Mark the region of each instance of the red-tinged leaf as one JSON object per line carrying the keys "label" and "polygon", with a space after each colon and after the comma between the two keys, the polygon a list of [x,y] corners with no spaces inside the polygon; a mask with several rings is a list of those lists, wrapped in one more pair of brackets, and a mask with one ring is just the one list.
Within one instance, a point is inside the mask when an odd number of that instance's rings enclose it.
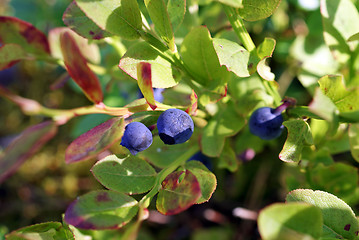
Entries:
{"label": "red-tinged leaf", "polygon": [[89,100],[95,103],[99,103],[103,101],[103,95],[100,83],[97,77],[91,70],[88,66],[86,60],[82,54],[79,47],[74,39],[69,32],[65,32],[60,35],[60,41],[61,49],[64,60],[65,65],[70,75],[73,79],[81,88]]}
{"label": "red-tinged leaf", "polygon": [[50,50],[46,35],[42,32],[29,23],[14,17],[4,16],[0,16],[0,43],[5,44],[12,43],[20,45],[26,52],[31,53],[37,55],[49,54]]}
{"label": "red-tinged leaf", "polygon": [[102,190],[90,192],[80,197],[70,204],[65,213],[64,220],[69,224],[82,229],[92,229],[96,230],[103,229],[116,229],[122,227],[134,217],[138,210],[138,202],[134,199],[122,193],[118,193],[113,191]]}
{"label": "red-tinged leaf", "polygon": [[[174,172],[167,176],[162,183],[162,188],[159,192],[156,203],[156,206],[159,212],[166,215],[172,215],[177,214],[187,209],[194,204],[195,204],[202,194],[201,193],[200,185],[197,179],[193,173],[188,170],[184,171],[180,171]],[[181,181],[180,179],[184,173],[185,175]]]}
{"label": "red-tinged leaf", "polygon": [[151,64],[146,62],[139,62],[137,66],[137,75],[138,85],[143,95],[150,107],[154,110],[157,108],[154,96],[152,85],[151,68]]}
{"label": "red-tinged leaf", "polygon": [[68,32],[75,39],[76,43],[80,50],[82,55],[89,61],[96,64],[100,63],[101,59],[100,52],[98,45],[94,43],[89,43],[88,39],[84,38],[77,34],[73,31],[66,27],[60,27],[58,28],[50,29],[48,38],[50,46],[51,54],[54,58],[63,59],[60,43],[60,35],[65,32]]}
{"label": "red-tinged leaf", "polygon": [[29,127],[23,132],[8,146],[0,156],[0,183],[2,182],[16,171],[26,160],[32,156],[47,142],[52,138],[53,138],[57,131],[57,126],[53,121],[48,121]]}
{"label": "red-tinged leaf", "polygon": [[0,47],[0,70],[3,70],[12,66],[21,60],[28,58],[26,53],[22,47],[16,44],[6,44]]}
{"label": "red-tinged leaf", "polygon": [[109,148],[115,143],[121,139],[123,134],[124,128],[124,118],[111,118],[111,119],[93,128],[80,136],[71,143],[66,150],[65,157],[66,163],[71,163],[86,160],[94,157]]}
{"label": "red-tinged leaf", "polygon": [[191,115],[195,116],[197,112],[198,104],[198,99],[197,95],[194,91],[193,89],[192,92],[192,93],[190,97],[191,102],[190,106],[186,109],[186,112],[190,115]]}
{"label": "red-tinged leaf", "polygon": [[93,21],[80,9],[75,1],[73,1],[67,8],[63,15],[63,22],[70,28],[78,34],[83,37],[89,39],[94,39],[96,40],[111,36],[112,34],[102,29]]}

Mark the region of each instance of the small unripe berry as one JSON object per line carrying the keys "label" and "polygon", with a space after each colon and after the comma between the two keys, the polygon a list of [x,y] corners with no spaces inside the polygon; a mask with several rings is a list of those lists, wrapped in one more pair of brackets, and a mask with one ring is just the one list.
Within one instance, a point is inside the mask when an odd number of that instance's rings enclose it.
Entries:
{"label": "small unripe berry", "polygon": [[136,155],[137,153],[146,149],[151,145],[153,140],[151,131],[143,124],[139,122],[130,122],[125,128],[125,130],[121,141],[121,145],[127,148],[131,153],[131,154]]}
{"label": "small unripe berry", "polygon": [[157,126],[160,139],[166,144],[172,145],[173,144],[178,144],[186,142],[192,135],[194,129],[194,125],[193,121],[189,115],[185,112],[181,110],[177,109],[168,109],[162,113],[159,117],[157,121]]}

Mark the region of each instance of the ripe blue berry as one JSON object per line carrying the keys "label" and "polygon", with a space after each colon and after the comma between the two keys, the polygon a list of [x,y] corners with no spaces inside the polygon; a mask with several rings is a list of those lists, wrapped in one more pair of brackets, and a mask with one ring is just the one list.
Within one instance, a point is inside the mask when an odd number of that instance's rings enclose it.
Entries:
{"label": "ripe blue berry", "polygon": [[201,152],[198,152],[192,156],[188,161],[192,161],[194,160],[199,161],[205,165],[209,170],[212,170],[213,169],[211,159],[205,155]]}
{"label": "ripe blue berry", "polygon": [[189,115],[185,112],[181,110],[177,109],[168,109],[162,113],[159,117],[157,121],[157,126],[159,134],[160,139],[166,144],[170,145],[183,143],[187,141],[191,137],[194,130],[194,125],[193,121]]}
{"label": "ripe blue berry", "polygon": [[146,149],[151,145],[153,140],[151,132],[145,125],[139,122],[130,122],[125,128],[125,130],[122,138],[121,145],[127,148],[131,153],[131,154],[136,155],[137,153]]}
{"label": "ripe blue berry", "polygon": [[251,116],[249,120],[249,128],[251,133],[265,140],[270,140],[279,137],[283,130],[284,126],[282,125],[283,121],[283,117],[280,110],[274,109],[267,107],[263,107],[254,111]]}

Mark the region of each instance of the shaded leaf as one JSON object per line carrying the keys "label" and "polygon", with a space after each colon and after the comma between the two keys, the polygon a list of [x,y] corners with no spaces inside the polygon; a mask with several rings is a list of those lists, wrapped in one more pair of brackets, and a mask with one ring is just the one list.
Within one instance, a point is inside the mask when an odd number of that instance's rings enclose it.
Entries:
{"label": "shaded leaf", "polygon": [[306,239],[311,240],[320,239],[322,232],[322,225],[323,221],[320,209],[309,204],[301,203],[289,203],[285,204],[281,203],[273,204],[263,209],[260,213],[258,219],[258,225],[261,236],[263,240],[286,240],[284,239],[302,240]]}
{"label": "shaded leaf", "polygon": [[32,156],[46,143],[52,138],[54,137],[57,131],[57,127],[55,123],[51,121],[47,121],[30,127],[21,133],[4,151],[0,156],[0,183],[2,182],[16,171],[26,160]]}
{"label": "shaded leaf", "polygon": [[6,44],[11,43],[16,44],[20,46],[28,53],[39,55],[48,55],[50,52],[49,46],[46,35],[42,32],[29,23],[14,17],[6,16],[0,16],[0,44]]}
{"label": "shaded leaf", "polygon": [[104,190],[100,190],[98,191],[93,191],[84,195],[79,197],[69,205],[65,213],[64,220],[69,224],[81,229],[116,229],[122,227],[134,217],[138,210],[138,206],[136,200],[122,193]]}
{"label": "shaded leaf", "polygon": [[288,130],[288,136],[282,150],[279,155],[279,157],[282,161],[289,162],[297,162],[301,159],[302,151],[304,146],[313,144],[313,140],[309,125],[305,121],[293,119],[283,122],[283,124]]}
{"label": "shaded leaf", "polygon": [[[191,206],[196,203],[201,196],[201,192],[200,185],[197,179],[193,173],[188,170],[184,171],[180,171],[174,172],[168,175],[162,183],[162,187],[159,191],[157,198],[156,205],[158,211],[163,214],[168,215],[172,215],[177,214],[187,209]],[[181,181],[180,178],[184,178]],[[184,173],[184,177],[182,176]]]}
{"label": "shaded leaf", "polygon": [[137,79],[138,85],[143,95],[147,102],[153,110],[155,110],[157,106],[154,98],[154,94],[152,84],[152,75],[151,64],[149,63],[143,62],[139,62],[137,65]]}
{"label": "shaded leaf", "polygon": [[173,31],[174,33],[178,29],[182,22],[184,18],[186,10],[186,0],[179,1],[175,0],[167,0],[167,9],[168,13],[171,23]]}
{"label": "shaded leaf", "polygon": [[196,178],[199,184],[201,192],[201,196],[197,201],[196,203],[202,203],[208,201],[210,199],[216,188],[217,184],[216,176],[202,163],[199,161],[194,160],[190,161],[187,161],[184,167],[192,173]]}
{"label": "shaded leaf", "polygon": [[262,59],[270,57],[272,57],[272,55],[274,51],[276,44],[276,40],[272,38],[268,38],[266,37],[262,43],[257,47],[257,53],[259,58]]}
{"label": "shaded leaf", "polygon": [[241,17],[246,20],[249,21],[255,21],[263,19],[268,17],[273,14],[273,13],[277,8],[279,5],[281,0],[242,0],[243,8],[239,8],[238,11]]}
{"label": "shaded leaf", "polygon": [[142,20],[140,11],[136,0],[120,0],[116,1],[112,0],[101,0],[100,2],[97,0],[75,0],[80,9],[102,29],[126,39],[132,40],[140,38],[140,32],[142,28]]}
{"label": "shaded leaf", "polygon": [[213,38],[213,42],[214,48],[218,56],[219,60],[221,66],[226,66],[228,71],[231,71],[240,77],[246,77],[250,75],[249,70],[248,72],[249,53],[247,50],[238,44],[229,40],[225,39]]}
{"label": "shaded leaf", "polygon": [[331,237],[335,238],[337,237],[349,239],[357,239],[357,233],[359,229],[359,225],[354,213],[352,209],[343,201],[334,195],[329,193],[317,190],[318,191],[314,191],[310,189],[298,189],[289,193],[286,198],[286,202],[305,202],[313,205],[321,209],[323,218],[323,233],[322,237]]}
{"label": "shaded leaf", "polygon": [[61,51],[64,58],[64,62],[67,70],[69,74],[72,78],[81,88],[88,99],[93,102],[97,104],[103,101],[103,95],[101,86],[99,81],[97,77],[88,66],[85,58],[81,53],[80,49],[75,40],[69,32],[64,32],[60,34],[60,39]]}
{"label": "shaded leaf", "polygon": [[8,68],[12,66],[21,60],[25,59],[29,59],[29,56],[28,58],[27,54],[22,47],[16,44],[6,44],[2,46],[0,46],[0,70],[2,70]]}
{"label": "shaded leaf", "polygon": [[175,86],[179,82],[176,76],[177,70],[172,67],[171,63],[162,57],[159,51],[155,49],[150,45],[146,42],[140,42],[131,46],[126,53],[120,60],[119,67],[125,72],[133,78],[137,80],[137,71],[138,63],[143,62],[151,64],[151,73],[152,87],[157,88],[167,88]]}
{"label": "shaded leaf", "polygon": [[323,77],[318,80],[320,88],[325,95],[331,99],[336,106],[340,112],[352,111],[359,110],[359,88],[347,89],[344,83],[344,78],[340,75],[327,75]]}
{"label": "shaded leaf", "polygon": [[9,240],[25,240],[29,239],[34,240],[43,240],[62,239],[73,240],[75,239],[73,233],[67,228],[62,225],[62,223],[56,222],[48,222],[46,223],[42,223],[21,228],[10,233],[6,235],[6,239]]}
{"label": "shaded leaf", "polygon": [[232,172],[233,172],[237,171],[239,163],[237,159],[236,153],[230,144],[230,140],[227,139],[225,142],[223,150],[219,157],[218,167],[226,169]]}
{"label": "shaded leaf", "polygon": [[78,6],[75,0],[69,4],[69,5],[65,11],[62,18],[64,23],[72,30],[81,36],[88,39],[94,39],[96,40],[112,36],[112,34],[102,29],[98,26],[89,18],[86,15]]}
{"label": "shaded leaf", "polygon": [[209,156],[213,157],[220,156],[223,149],[226,137],[233,136],[245,126],[245,119],[236,112],[234,103],[230,100],[226,105],[222,105],[219,110],[215,117],[213,117],[203,129],[203,134],[201,140],[201,149],[203,153]]}
{"label": "shaded leaf", "polygon": [[348,134],[349,135],[350,149],[352,157],[358,162],[359,162],[359,125],[358,123],[356,124],[350,124]]}
{"label": "shaded leaf", "polygon": [[118,142],[122,137],[124,130],[124,122],[123,118],[112,118],[107,121],[93,128],[74,140],[66,149],[65,158],[66,163],[71,163],[86,160],[92,158],[96,156],[100,153],[111,147],[114,143]]}
{"label": "shaded leaf", "polygon": [[155,182],[156,176],[156,171],[145,161],[137,157],[132,156],[124,159],[120,159],[115,156],[117,155],[110,155],[96,163],[91,170],[97,180],[103,185],[109,189],[114,191],[126,193],[131,194],[137,194],[146,192],[152,188]]}
{"label": "shaded leaf", "polygon": [[333,194],[341,198],[347,197],[355,192],[357,186],[358,178],[358,170],[354,167],[346,164],[340,163],[334,163],[325,167],[322,163],[311,169],[309,173],[311,182],[311,188],[316,189],[320,189]]}
{"label": "shaded leaf", "polygon": [[144,0],[145,4],[148,11],[151,19],[154,24],[156,30],[159,34],[161,38],[165,41],[171,50],[174,51],[175,49],[174,36],[170,18],[169,14],[167,10],[167,6],[165,0]]}
{"label": "shaded leaf", "polygon": [[224,66],[221,66],[212,41],[209,30],[205,26],[200,26],[192,29],[185,37],[181,46],[180,52],[185,65],[195,77],[194,81],[196,81],[204,86],[209,89],[214,89],[223,84],[227,82],[228,72]]}
{"label": "shaded leaf", "polygon": [[60,27],[58,28],[50,29],[48,38],[50,46],[51,52],[51,54],[54,58],[63,59],[62,50],[61,52],[60,35],[67,31],[75,40],[78,47],[79,46],[80,51],[83,56],[89,61],[93,63],[100,63],[101,59],[99,48],[97,44],[93,43],[88,43],[90,42],[86,39],[77,34],[68,28],[66,27]]}

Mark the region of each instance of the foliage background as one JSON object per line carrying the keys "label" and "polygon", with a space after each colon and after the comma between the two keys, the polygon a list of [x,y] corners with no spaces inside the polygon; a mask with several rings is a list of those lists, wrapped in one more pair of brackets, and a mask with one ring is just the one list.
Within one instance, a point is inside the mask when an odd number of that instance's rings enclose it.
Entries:
{"label": "foliage background", "polygon": [[[300,179],[304,177],[297,168],[279,161],[278,155],[285,141],[285,133],[280,138],[263,146],[253,145],[257,153],[252,160],[243,161],[242,151],[237,151],[238,159],[241,163],[237,171],[233,173],[227,170],[221,169],[216,165],[216,159],[211,159],[218,182],[217,189],[208,203],[194,206],[175,217],[166,217],[154,212],[150,212],[150,219],[144,223],[139,239],[205,239],[205,235],[210,239],[259,239],[256,221],[235,217],[233,210],[239,207],[256,212],[271,203],[284,201],[285,194],[292,189],[308,187]],[[65,125],[61,126],[55,139],[51,140],[40,152],[26,162],[19,171],[0,186],[0,234],[33,224],[48,221],[61,221],[61,215],[74,198],[91,190],[102,188],[89,171],[95,160],[66,165],[64,161],[64,152],[69,143],[82,133],[106,120],[106,115],[92,115],[74,119]],[[280,93],[284,96],[296,97],[299,105],[307,105],[311,100],[310,92],[303,87],[297,76],[302,63],[295,57],[296,51],[294,43],[298,36],[310,35],[310,40],[305,41],[305,49],[300,49],[309,55],[323,42],[321,17],[318,7],[314,9],[306,9],[295,0],[283,0],[275,13],[269,18],[254,22],[246,22],[246,26],[257,46],[266,37],[271,37],[277,40],[276,48],[270,62],[270,66],[280,86]],[[11,87],[18,95],[36,100],[50,107],[72,108],[87,105],[88,101],[71,82],[56,90],[51,89],[65,70],[44,63],[25,61],[8,70],[0,71],[0,84]],[[31,23],[46,34],[50,28],[63,26],[62,15],[71,0],[0,0],[0,15],[14,16]],[[11,139],[27,127],[43,121],[43,118],[26,116],[14,105],[0,98],[0,147],[4,148]],[[100,80],[111,89],[105,97],[105,102],[112,106],[122,106],[138,97],[137,82],[125,80],[121,81],[112,79],[106,75]],[[206,0],[197,0],[201,4],[199,11],[201,24],[206,25],[213,35],[228,26],[224,13],[218,4],[205,5]],[[107,45],[101,45],[102,59],[106,62],[115,62],[119,59]],[[349,153],[333,155],[335,161],[358,166]],[[356,211],[357,199],[353,198],[351,204]],[[111,231],[103,233],[115,237],[116,233]],[[239,145],[241,140],[231,139]]]}

